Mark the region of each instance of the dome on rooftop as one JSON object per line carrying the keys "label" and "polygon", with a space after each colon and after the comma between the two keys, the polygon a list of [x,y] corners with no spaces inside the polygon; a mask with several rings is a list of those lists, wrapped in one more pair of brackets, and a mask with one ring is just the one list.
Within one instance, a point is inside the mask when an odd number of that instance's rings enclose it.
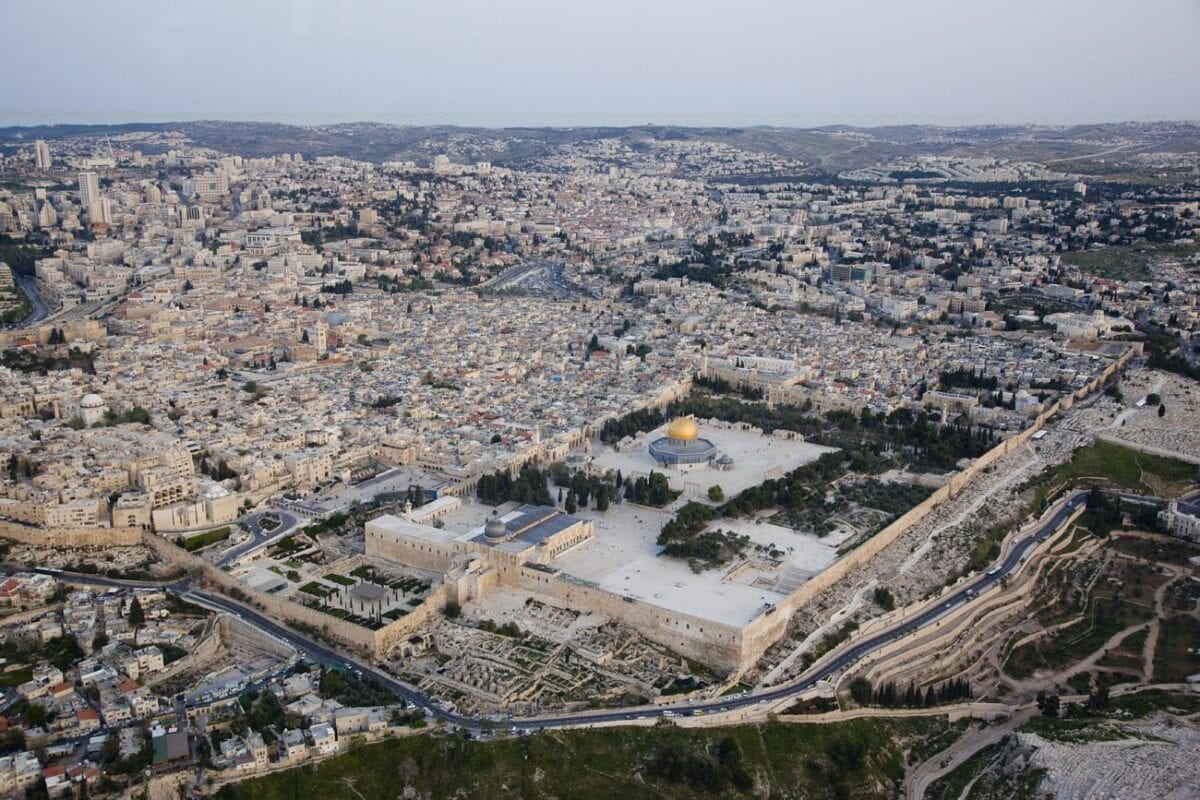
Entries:
{"label": "dome on rooftop", "polygon": [[693,441],[699,438],[699,427],[693,419],[686,417],[678,417],[671,422],[666,431],[666,435],[669,439],[679,441]]}
{"label": "dome on rooftop", "polygon": [[104,401],[99,395],[90,393],[85,395],[84,395],[80,402],[80,408],[102,408],[104,405]]}
{"label": "dome on rooftop", "polygon": [[507,528],[504,522],[493,512],[493,516],[489,518],[485,526],[484,534],[487,540],[492,541],[498,541],[504,539],[508,534]]}

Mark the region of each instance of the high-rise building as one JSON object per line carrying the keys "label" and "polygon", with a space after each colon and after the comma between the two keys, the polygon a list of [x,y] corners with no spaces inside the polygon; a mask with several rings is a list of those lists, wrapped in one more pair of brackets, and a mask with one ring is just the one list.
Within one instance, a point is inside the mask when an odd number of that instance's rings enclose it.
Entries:
{"label": "high-rise building", "polygon": [[50,151],[48,144],[43,140],[39,139],[35,141],[35,157],[36,167],[41,170],[45,170],[50,169],[52,163]]}
{"label": "high-rise building", "polygon": [[39,203],[37,219],[38,227],[45,229],[52,228],[58,223],[58,217],[54,208],[48,201],[43,199]]}
{"label": "high-rise building", "polygon": [[89,217],[91,222],[99,222],[110,225],[113,224],[113,206],[112,201],[108,198],[100,197],[97,203],[89,209]]}
{"label": "high-rise building", "polygon": [[99,183],[99,179],[97,173],[89,171],[85,171],[78,174],[78,183],[79,187],[80,203],[84,210],[90,212],[93,206],[97,205],[101,197]]}

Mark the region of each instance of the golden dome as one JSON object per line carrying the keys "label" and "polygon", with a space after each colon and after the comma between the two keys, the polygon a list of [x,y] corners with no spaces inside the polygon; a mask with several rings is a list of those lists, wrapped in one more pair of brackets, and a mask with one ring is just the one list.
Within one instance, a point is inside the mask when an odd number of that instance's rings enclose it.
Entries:
{"label": "golden dome", "polygon": [[693,441],[699,438],[699,427],[693,419],[685,417],[678,417],[669,424],[665,435],[670,439],[684,441]]}

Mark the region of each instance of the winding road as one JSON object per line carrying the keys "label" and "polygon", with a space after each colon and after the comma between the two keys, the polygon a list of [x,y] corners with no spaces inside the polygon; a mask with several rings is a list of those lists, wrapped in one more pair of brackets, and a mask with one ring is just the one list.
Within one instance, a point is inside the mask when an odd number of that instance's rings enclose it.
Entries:
{"label": "winding road", "polygon": [[[240,520],[249,530],[251,538],[222,554],[218,562],[218,566],[224,566],[234,562],[242,556],[283,536],[294,529],[300,520],[296,515],[280,509],[273,508],[250,514]],[[261,524],[262,518],[268,515],[275,517],[281,522],[278,526],[269,530],[263,528]]]}

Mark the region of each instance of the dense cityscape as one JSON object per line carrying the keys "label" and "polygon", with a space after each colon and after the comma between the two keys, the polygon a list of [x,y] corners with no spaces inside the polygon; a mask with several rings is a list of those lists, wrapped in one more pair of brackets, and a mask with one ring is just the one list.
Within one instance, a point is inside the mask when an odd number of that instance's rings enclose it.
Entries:
{"label": "dense cityscape", "polygon": [[[1030,682],[1022,648],[971,663],[918,657],[946,634],[917,631],[900,653],[818,668],[903,609],[936,608],[981,650],[1012,635],[1011,596],[1025,596],[1015,630],[1027,629],[1044,574],[1026,569],[968,589],[973,575],[994,578],[1023,525],[1067,498],[1072,521],[1049,532],[1072,540],[1130,526],[1157,542],[1183,640],[1198,636],[1194,566],[1178,571],[1197,538],[1196,472],[1197,156],[1174,155],[1160,182],[1139,186],[990,157],[925,156],[806,179],[803,160],[650,129],[584,137],[504,164],[462,161],[458,151],[376,162],[337,155],[230,153],[174,130],[113,129],[31,141],[10,133],[0,167],[10,177],[0,202],[8,292],[0,417],[7,469],[0,499],[11,576],[2,589],[17,615],[5,624],[10,753],[0,764],[10,790],[114,792],[160,778],[197,789],[344,751],[354,742],[437,728],[479,738],[531,735],[568,713],[584,726],[597,708],[620,720],[747,720],[891,701],[888,686],[916,686],[920,706],[952,701],[934,675],[955,675],[954,697],[986,703],[1104,692],[1133,676],[1100,671]],[[1073,464],[1133,458],[1141,474],[1090,475]],[[1151,672],[1195,673],[1195,648],[1182,664],[1152,662]],[[1143,142],[1180,134],[1179,126],[1143,126]],[[1086,148],[1118,147],[1129,133],[1116,128]]]}
{"label": "dense cityscape", "polygon": [[[163,10],[135,0],[126,8],[6,9],[0,180],[0,798],[230,799],[701,798],[1144,800],[1200,798],[1200,154],[1200,109],[1174,85],[1195,72],[1194,10],[1167,0],[1127,13],[1063,0],[1015,15],[921,0],[905,12],[752,2],[736,14],[674,3],[626,9],[530,8],[518,0],[473,8],[285,3]],[[1160,31],[1154,48],[1116,31],[1139,17]]]}

